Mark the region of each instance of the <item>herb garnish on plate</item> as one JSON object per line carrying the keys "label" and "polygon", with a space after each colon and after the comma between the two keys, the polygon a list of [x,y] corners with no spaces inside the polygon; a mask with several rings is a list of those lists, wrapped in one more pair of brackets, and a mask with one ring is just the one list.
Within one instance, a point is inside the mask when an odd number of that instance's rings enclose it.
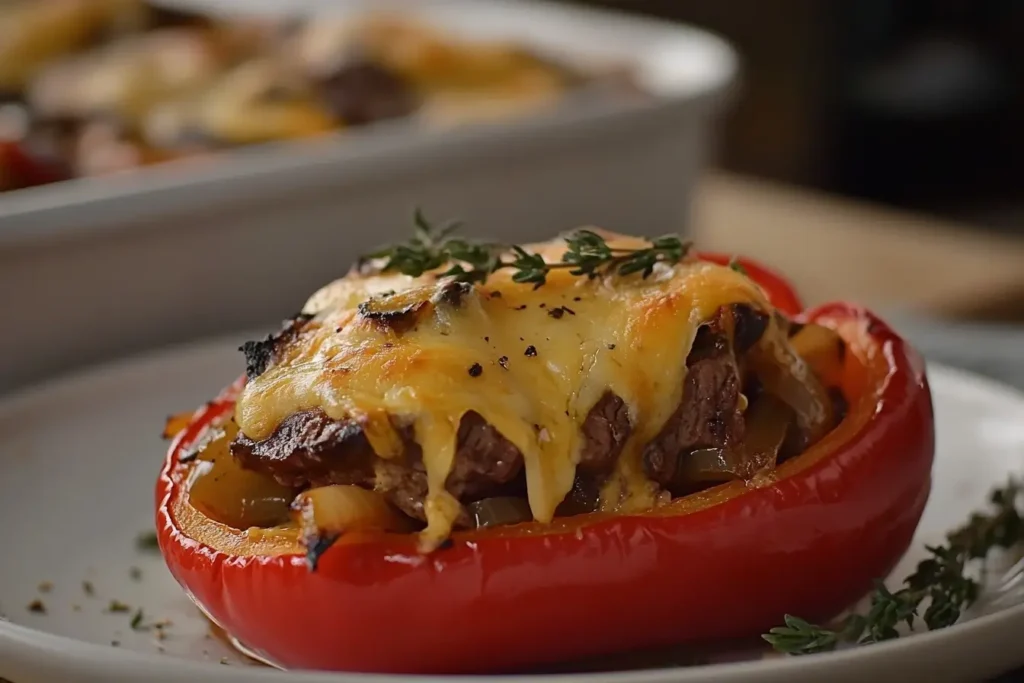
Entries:
{"label": "herb garnish on plate", "polygon": [[951,626],[958,620],[963,610],[975,603],[981,591],[979,582],[965,573],[974,561],[982,561],[996,548],[1009,549],[1024,540],[1021,510],[1016,506],[1022,490],[1022,484],[1012,477],[1006,485],[993,491],[988,498],[993,510],[986,513],[975,512],[964,525],[948,534],[946,544],[927,548],[930,557],[919,563],[915,571],[904,580],[902,589],[890,591],[880,581],[870,596],[870,606],[866,614],[851,613],[830,629],[791,615],[785,615],[785,625],[774,628],[762,636],[776,650],[787,654],[800,655],[834,650],[842,643],[866,644],[900,637],[896,627],[903,622],[911,629],[922,624],[930,631]]}

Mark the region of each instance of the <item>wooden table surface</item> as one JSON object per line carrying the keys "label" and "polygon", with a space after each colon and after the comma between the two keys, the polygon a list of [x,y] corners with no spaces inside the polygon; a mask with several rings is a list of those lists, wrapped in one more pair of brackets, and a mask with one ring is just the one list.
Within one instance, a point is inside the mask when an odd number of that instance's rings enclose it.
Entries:
{"label": "wooden table surface", "polygon": [[781,270],[797,286],[808,305],[832,299],[850,299],[881,310],[903,309],[945,317],[1024,319],[1024,237],[1015,238],[927,217],[725,174],[708,174],[696,198],[694,232],[698,247],[752,255]]}

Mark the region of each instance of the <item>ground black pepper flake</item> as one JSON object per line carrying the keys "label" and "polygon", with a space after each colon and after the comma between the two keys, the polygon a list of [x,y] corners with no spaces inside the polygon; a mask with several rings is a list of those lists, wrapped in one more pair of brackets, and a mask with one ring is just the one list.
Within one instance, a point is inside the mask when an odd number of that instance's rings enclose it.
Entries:
{"label": "ground black pepper flake", "polygon": [[539,304],[539,307],[543,309],[544,308],[546,308],[546,303],[541,302],[543,303]]}
{"label": "ground black pepper flake", "polygon": [[501,356],[498,360],[499,365],[503,368],[507,370],[508,368],[508,360],[509,360],[507,356]]}
{"label": "ground black pepper flake", "polygon": [[515,308],[514,310],[525,310],[527,307],[526,303],[516,307]]}
{"label": "ground black pepper flake", "polygon": [[571,315],[576,315],[575,311],[565,306],[559,306],[547,312],[552,317],[556,319],[561,319],[565,313],[569,313]]}
{"label": "ground black pepper flake", "polygon": [[95,590],[93,584],[89,581],[82,581],[82,589],[85,594],[89,596],[93,596],[95,594]]}
{"label": "ground black pepper flake", "polygon": [[111,646],[114,647],[119,647],[121,643],[117,640],[112,640],[111,642]]}
{"label": "ground black pepper flake", "polygon": [[578,302],[582,301],[582,297],[576,296],[573,299],[573,301]]}
{"label": "ground black pepper flake", "polygon": [[536,346],[530,345],[526,347],[524,355],[528,357],[535,357],[537,354]]}
{"label": "ground black pepper flake", "polygon": [[617,346],[613,343],[607,345],[608,350],[614,350],[616,347]]}
{"label": "ground black pepper flake", "polygon": [[37,598],[35,599],[27,605],[27,610],[32,613],[37,614],[47,614],[47,609],[43,601]]}
{"label": "ground black pepper flake", "polygon": [[142,578],[142,570],[138,567],[132,566],[129,570],[129,574],[132,579],[139,582]]}
{"label": "ground black pepper flake", "polygon": [[474,363],[468,370],[468,372],[471,377],[479,377],[483,371],[483,367],[478,363]]}
{"label": "ground black pepper flake", "polygon": [[489,336],[484,336],[484,338],[483,338],[485,342],[489,342]]}

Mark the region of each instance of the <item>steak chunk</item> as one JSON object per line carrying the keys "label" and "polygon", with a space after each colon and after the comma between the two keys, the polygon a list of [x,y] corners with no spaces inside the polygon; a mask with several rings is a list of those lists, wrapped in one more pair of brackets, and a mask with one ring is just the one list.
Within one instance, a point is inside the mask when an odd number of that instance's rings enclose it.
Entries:
{"label": "steak chunk", "polygon": [[344,484],[363,485],[373,480],[375,454],[362,429],[355,421],[340,421],[331,419],[322,410],[309,410],[296,413],[284,419],[271,436],[259,441],[253,441],[240,432],[230,446],[232,455],[244,468],[271,475],[282,484],[294,487],[311,485]]}
{"label": "steak chunk", "polygon": [[[523,474],[523,458],[518,449],[477,413],[471,411],[465,414],[460,422],[456,455],[450,472],[446,480],[446,490],[464,503],[511,493],[519,493],[525,497],[525,489],[509,491]],[[428,492],[427,474],[422,461],[422,452],[417,443],[407,444],[406,452],[402,458],[391,460],[377,460],[375,487],[394,505],[411,517],[425,522],[424,502]],[[461,527],[473,526],[469,516],[464,510],[455,524]]]}
{"label": "steak chunk", "polygon": [[383,494],[391,504],[413,519],[425,521],[424,503],[428,492],[427,475],[420,458],[406,458],[401,462],[394,460],[379,459],[376,464],[375,488]]}
{"label": "steak chunk", "polygon": [[687,361],[688,370],[685,381],[682,401],[660,432],[645,448],[642,456],[645,473],[654,481],[670,489],[679,482],[678,472],[681,459],[697,448],[727,448],[743,441],[745,423],[738,404],[742,386],[736,357],[728,333],[728,316],[732,316],[733,329],[748,348],[757,342],[751,339],[760,326],[759,338],[767,324],[760,325],[747,313],[738,313],[740,305],[720,309],[716,318],[699,329]]}
{"label": "steak chunk", "polygon": [[604,394],[589,412],[581,428],[584,440],[580,455],[579,468],[585,472],[606,474],[612,470],[623,448],[631,433],[631,426],[627,406],[620,397],[609,391]]}
{"label": "steak chunk", "polygon": [[628,408],[624,401],[613,392],[607,391],[590,410],[581,428],[583,440],[573,486],[556,510],[557,516],[571,516],[594,511],[598,506],[602,485],[612,472],[632,431]]}
{"label": "steak chunk", "polygon": [[726,356],[698,361],[689,367],[685,384],[683,400],[661,431],[643,450],[643,463],[645,472],[650,479],[669,488],[676,480],[680,459],[693,450],[701,448],[723,448],[742,441],[744,432],[743,414],[738,410],[740,383],[734,358]]}
{"label": "steak chunk", "polygon": [[766,331],[770,320],[769,315],[745,303],[732,304],[727,308],[731,313],[733,321],[733,344],[735,353],[739,355],[747,352],[759,341]]}
{"label": "steak chunk", "polygon": [[519,450],[476,412],[470,411],[465,414],[460,422],[456,455],[446,483],[447,490],[458,499],[465,501],[476,500],[496,494],[496,488],[515,479],[523,469],[523,457]]}

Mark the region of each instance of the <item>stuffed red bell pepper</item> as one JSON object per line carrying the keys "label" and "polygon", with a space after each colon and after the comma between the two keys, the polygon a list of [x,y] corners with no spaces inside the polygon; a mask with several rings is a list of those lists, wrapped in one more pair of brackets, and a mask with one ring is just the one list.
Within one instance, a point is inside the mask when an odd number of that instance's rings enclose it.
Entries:
{"label": "stuffed red bell pepper", "polygon": [[800,313],[799,299],[781,278],[753,262],[697,253],[674,237],[646,240],[598,231],[579,231],[548,243],[506,248],[466,241],[421,223],[414,240],[374,255],[320,291],[276,334],[244,346],[247,374],[170,432],[176,432],[157,486],[158,541],[172,573],[206,614],[252,652],[282,667],[416,673],[503,672],[596,655],[693,641],[757,635],[789,613],[826,620],[857,600],[906,550],[928,497],[934,444],[932,407],[922,359],[883,322],[862,308],[839,303]]}

